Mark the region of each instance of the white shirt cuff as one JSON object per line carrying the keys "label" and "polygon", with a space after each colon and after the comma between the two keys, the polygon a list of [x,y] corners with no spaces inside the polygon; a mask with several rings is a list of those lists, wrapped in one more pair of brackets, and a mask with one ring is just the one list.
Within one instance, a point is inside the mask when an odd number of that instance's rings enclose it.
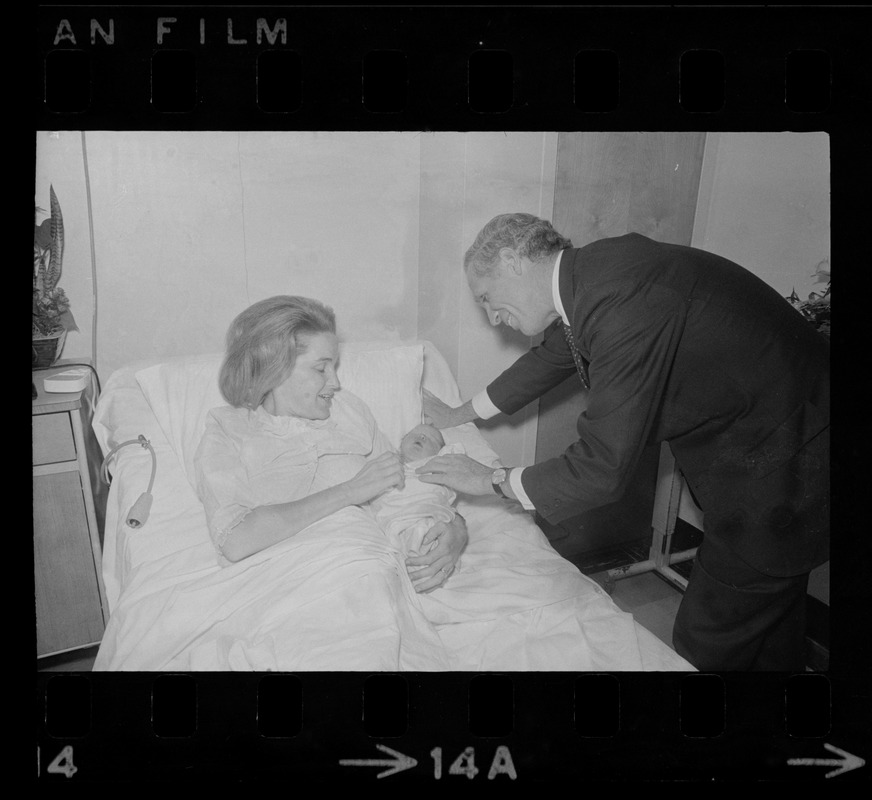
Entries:
{"label": "white shirt cuff", "polygon": [[509,473],[509,483],[516,497],[525,510],[532,511],[535,507],[530,500],[523,488],[521,477],[524,468],[512,468]]}
{"label": "white shirt cuff", "polygon": [[485,389],[471,399],[473,409],[480,419],[486,420],[491,418],[502,412],[492,403]]}

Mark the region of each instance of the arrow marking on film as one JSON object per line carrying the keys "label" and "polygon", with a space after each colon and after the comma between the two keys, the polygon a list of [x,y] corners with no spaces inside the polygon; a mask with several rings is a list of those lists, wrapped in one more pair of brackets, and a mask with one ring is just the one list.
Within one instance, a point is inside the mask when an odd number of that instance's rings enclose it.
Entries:
{"label": "arrow marking on film", "polygon": [[378,774],[376,778],[382,778],[404,770],[409,769],[417,765],[417,760],[391,749],[381,744],[376,744],[377,748],[391,755],[392,759],[340,759],[339,764],[345,766],[386,766],[391,768]]}
{"label": "arrow marking on film", "polygon": [[833,766],[838,768],[826,774],[825,778],[831,778],[848,771],[865,766],[865,761],[861,758],[840,749],[825,742],[824,747],[830,751],[842,757],[837,759],[813,758],[800,758],[788,759],[788,765],[813,766]]}

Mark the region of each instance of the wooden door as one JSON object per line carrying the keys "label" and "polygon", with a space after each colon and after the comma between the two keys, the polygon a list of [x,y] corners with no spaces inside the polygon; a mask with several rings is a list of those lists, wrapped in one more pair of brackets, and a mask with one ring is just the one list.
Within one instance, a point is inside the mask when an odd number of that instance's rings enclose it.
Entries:
{"label": "wooden door", "polygon": [[[599,239],[635,232],[663,242],[687,245],[691,242],[705,139],[705,133],[584,132],[559,134],[553,224],[577,248]],[[597,509],[554,527],[539,521],[555,548],[567,556],[649,537],[660,447],[647,447],[630,490],[620,502]],[[577,436],[575,426],[578,415],[585,407],[586,395],[575,376],[540,398],[536,462],[559,455]]]}

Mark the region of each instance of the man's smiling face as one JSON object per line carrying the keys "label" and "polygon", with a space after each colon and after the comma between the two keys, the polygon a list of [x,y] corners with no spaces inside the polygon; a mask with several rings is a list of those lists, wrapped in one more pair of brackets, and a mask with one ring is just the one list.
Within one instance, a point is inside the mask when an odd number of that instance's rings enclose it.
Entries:
{"label": "man's smiling face", "polygon": [[490,275],[477,275],[470,271],[467,276],[468,285],[477,304],[484,309],[491,324],[495,326],[502,324],[529,336],[542,332],[557,316],[553,306],[553,298],[546,296],[533,280],[532,270],[543,268],[534,266],[529,260],[513,253],[500,261]]}

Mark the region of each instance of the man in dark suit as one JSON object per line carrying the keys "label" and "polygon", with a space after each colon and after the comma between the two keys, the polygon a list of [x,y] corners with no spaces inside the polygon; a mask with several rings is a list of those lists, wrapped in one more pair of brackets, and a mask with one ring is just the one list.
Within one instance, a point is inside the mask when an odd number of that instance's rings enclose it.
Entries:
{"label": "man in dark suit", "polygon": [[464,264],[471,291],[494,325],[504,324],[531,336],[544,331],[544,340],[495,379],[482,393],[455,409],[428,394],[424,411],[439,428],[518,410],[576,372],[589,390],[587,407],[577,419],[578,438],[560,456],[528,467],[495,470],[462,455],[444,456],[430,461],[422,478],[473,495],[496,493],[520,502],[553,524],[621,498],[645,445],[666,441],[704,514],[704,537],[675,623],[673,642],[677,651],[702,670],[804,670],[805,594],[810,570],[828,560],[829,508],[829,343],[771,287],[736,263],[694,248],[659,243],[637,234],[599,240],[577,250],[547,222],[524,213],[498,216],[484,227],[466,254]]}

